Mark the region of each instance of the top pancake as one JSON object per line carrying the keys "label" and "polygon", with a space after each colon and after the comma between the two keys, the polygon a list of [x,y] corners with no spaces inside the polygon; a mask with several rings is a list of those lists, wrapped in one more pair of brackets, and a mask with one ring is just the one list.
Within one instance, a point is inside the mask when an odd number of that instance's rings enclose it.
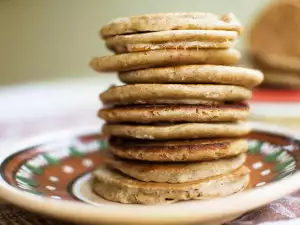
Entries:
{"label": "top pancake", "polygon": [[256,20],[250,32],[250,51],[261,61],[268,65],[279,69],[300,70],[300,46],[299,42],[300,36],[300,20],[298,19],[300,15],[300,5],[298,0],[282,0],[280,1],[275,1],[264,10]]}
{"label": "top pancake", "polygon": [[263,75],[260,71],[256,70],[239,67],[228,66],[214,65],[184,65],[180,66],[157,68],[152,68],[132,71],[124,72],[119,73],[119,77],[122,82],[130,84],[133,83],[169,83],[204,84],[214,84],[228,84],[242,86],[249,88],[253,88],[261,83],[263,79]]}
{"label": "top pancake", "polygon": [[242,28],[240,23],[232,13],[229,13],[222,16],[221,17],[210,13],[187,13],[183,12],[181,13],[171,13],[149,14],[144,15],[121,18],[116,19],[112,21],[106,25],[101,29],[100,33],[103,38],[106,38],[111,36],[145,32],[161,31],[172,30],[223,30],[236,31],[240,32]]}

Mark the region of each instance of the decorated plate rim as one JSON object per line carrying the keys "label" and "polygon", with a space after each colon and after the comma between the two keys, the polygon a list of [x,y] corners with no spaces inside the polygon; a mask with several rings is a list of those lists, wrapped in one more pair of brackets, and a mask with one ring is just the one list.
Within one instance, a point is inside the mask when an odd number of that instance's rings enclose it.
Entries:
{"label": "decorated plate rim", "polygon": [[[71,201],[55,200],[34,195],[20,190],[11,186],[0,176],[0,197],[5,200],[20,207],[36,212],[59,218],[80,222],[88,221],[91,222],[133,222],[148,222],[150,221],[159,223],[163,220],[169,223],[179,223],[185,221],[194,221],[214,219],[226,215],[230,216],[238,213],[242,213],[256,208],[275,200],[299,189],[300,185],[299,181],[300,177],[300,173],[298,170],[296,173],[279,181],[273,182],[265,186],[253,189],[227,197],[204,201],[189,201],[178,204],[148,206],[132,207],[126,204],[122,205],[105,205],[97,207],[84,203]],[[63,131],[55,132],[26,139],[10,146],[5,145],[1,145],[0,158],[0,166],[7,157],[8,157],[27,148],[60,139],[71,138],[80,135],[92,134],[100,131],[99,127],[91,126],[93,127],[84,127]],[[248,124],[255,130],[284,136],[300,140],[300,135],[291,130],[274,125],[252,122]]]}

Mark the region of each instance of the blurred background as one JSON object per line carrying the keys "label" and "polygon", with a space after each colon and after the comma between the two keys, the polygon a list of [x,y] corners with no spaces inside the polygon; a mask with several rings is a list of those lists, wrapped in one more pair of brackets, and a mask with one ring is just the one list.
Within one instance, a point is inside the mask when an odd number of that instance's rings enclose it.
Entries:
{"label": "blurred background", "polygon": [[[42,0],[30,0],[26,1],[20,0],[0,0],[0,25],[1,29],[0,42],[0,59],[1,63],[0,70],[0,85],[28,82],[33,81],[43,81],[67,78],[80,78],[97,75],[88,67],[88,63],[93,56],[100,56],[111,54],[105,48],[104,43],[100,38],[98,34],[99,29],[106,23],[117,17],[121,17],[148,13],[167,12],[194,11],[205,11],[220,14],[232,12],[239,18],[246,28],[258,12],[270,1],[268,0],[228,0],[224,1],[220,0],[177,0],[176,3],[172,0],[129,0],[125,1],[121,0]],[[244,49],[245,32],[237,47]]]}

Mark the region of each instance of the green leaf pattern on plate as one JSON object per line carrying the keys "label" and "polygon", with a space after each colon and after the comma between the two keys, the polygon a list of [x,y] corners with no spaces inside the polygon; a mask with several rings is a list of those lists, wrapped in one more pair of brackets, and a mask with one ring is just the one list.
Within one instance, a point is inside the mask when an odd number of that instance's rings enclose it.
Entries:
{"label": "green leaf pattern on plate", "polygon": [[108,147],[108,144],[106,140],[101,140],[99,141],[98,142],[100,151],[102,149],[104,149]]}
{"label": "green leaf pattern on plate", "polygon": [[39,185],[37,181],[33,179],[20,176],[21,175],[16,175],[15,179],[21,183],[23,183],[23,184],[35,187]]}
{"label": "green leaf pattern on plate", "polygon": [[292,150],[290,146],[278,146],[267,142],[263,142],[255,140],[249,140],[249,147],[248,152],[251,154],[256,154],[261,153],[265,155],[264,157],[264,161],[268,163],[277,163],[274,169],[278,174],[275,179],[278,180],[288,176],[292,174],[295,170],[296,166],[296,162],[293,156],[291,155],[290,155],[288,151]]}
{"label": "green leaf pattern on plate", "polygon": [[[44,170],[43,168],[46,166],[56,165],[60,163],[61,159],[68,157],[81,157],[85,156],[87,152],[95,152],[107,145],[106,141],[100,141],[96,140],[86,144],[81,143],[79,140],[74,140],[73,143],[69,143],[64,145],[54,145],[44,146],[43,149],[47,149],[47,153],[44,153],[37,155],[24,163],[16,173],[15,177],[14,177],[17,183],[18,187],[25,191],[35,194],[39,195],[43,194],[38,191],[34,189],[39,186],[39,184],[34,177],[43,174]],[[53,147],[54,151],[50,151]],[[59,150],[55,150],[58,148],[59,146]]]}
{"label": "green leaf pattern on plate", "polygon": [[256,140],[249,140],[248,143],[248,153],[252,154],[256,154],[260,153],[261,150],[260,150],[263,143],[263,142]]}
{"label": "green leaf pattern on plate", "polygon": [[275,152],[271,154],[265,156],[264,159],[265,162],[276,162],[278,158],[283,152],[279,151],[277,152]]}
{"label": "green leaf pattern on plate", "polygon": [[37,167],[30,164],[31,163],[27,163],[26,162],[25,167],[30,170],[33,174],[40,175],[43,173],[43,169],[41,167]]}
{"label": "green leaf pattern on plate", "polygon": [[73,146],[69,148],[70,156],[81,157],[85,155],[85,153],[79,150],[77,147]]}
{"label": "green leaf pattern on plate", "polygon": [[43,153],[43,156],[48,163],[50,165],[54,165],[59,164],[60,160],[54,157],[49,154],[45,153],[44,155]]}

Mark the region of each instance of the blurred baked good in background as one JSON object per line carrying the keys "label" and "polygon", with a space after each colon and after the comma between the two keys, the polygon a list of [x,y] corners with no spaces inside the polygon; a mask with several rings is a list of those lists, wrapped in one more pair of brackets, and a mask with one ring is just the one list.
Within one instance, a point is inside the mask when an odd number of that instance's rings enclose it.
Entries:
{"label": "blurred baked good in background", "polygon": [[300,89],[300,7],[300,0],[276,0],[266,6],[256,18],[254,18],[252,26],[248,33],[249,53],[253,67],[261,69],[265,75],[264,85],[269,87],[289,89]]}

